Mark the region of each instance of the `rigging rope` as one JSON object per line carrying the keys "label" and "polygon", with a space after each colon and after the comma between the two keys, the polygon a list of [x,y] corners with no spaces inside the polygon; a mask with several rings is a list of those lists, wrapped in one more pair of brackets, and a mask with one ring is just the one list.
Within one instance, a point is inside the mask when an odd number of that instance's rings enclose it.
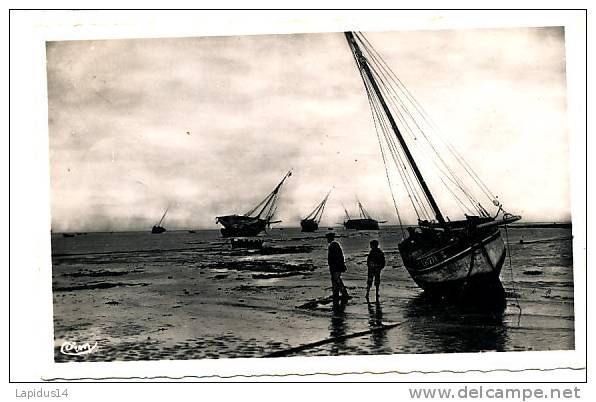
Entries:
{"label": "rigging rope", "polygon": [[518,326],[520,325],[519,324],[522,312],[522,308],[519,302],[518,295],[516,290],[515,283],[513,275],[513,271],[512,262],[508,232],[508,225],[506,224],[503,226],[505,227],[507,247],[507,252],[509,259],[509,265],[510,275],[513,293],[513,295],[516,301],[516,306],[519,310],[518,319]]}
{"label": "rigging rope", "polygon": [[[391,182],[387,164],[384,150],[381,141],[374,111],[373,110],[373,106],[371,102],[370,96],[368,96],[369,103],[371,110],[371,115],[374,124],[379,146],[381,153],[387,179],[394,206],[402,235],[404,238],[404,233],[402,221],[399,212],[393,189]],[[368,90],[366,94],[368,95]]]}
{"label": "rigging rope", "polygon": [[[405,156],[402,157],[401,149],[395,142],[394,136],[389,127],[384,114],[379,110],[381,106],[377,103],[373,103],[377,117],[390,152],[402,180],[419,219],[421,214],[427,219],[430,219],[430,215],[424,202],[422,202],[421,190],[413,184],[414,180],[417,180],[412,170],[408,168],[404,160]],[[413,204],[417,204],[418,208]]]}
{"label": "rigging rope", "polygon": [[[469,192],[461,181],[446,162],[430,140],[423,129],[398,94],[393,86],[386,81],[391,80],[395,83],[387,73],[388,67],[386,67],[376,58],[370,48],[364,43],[362,43],[363,48],[367,51],[374,66],[371,70],[382,84],[381,91],[382,89],[393,110],[397,114],[405,129],[415,140],[417,139],[414,130],[406,118],[402,113],[403,112],[416,127],[418,132],[420,132],[425,140],[427,145],[445,168],[441,167],[434,158],[429,158],[438,170],[452,182],[466,197],[475,210],[481,215],[481,211],[477,206],[478,202]],[[461,204],[461,200],[455,194],[444,181],[443,184],[449,191],[453,195],[456,202]],[[427,154],[422,148],[420,142],[416,141],[415,143],[422,153]]]}
{"label": "rigging rope", "polygon": [[[414,203],[414,201],[419,204],[419,208],[424,211],[423,205],[420,201],[415,188],[411,183],[411,179],[407,178],[409,173],[399,155],[399,152],[396,144],[394,143],[393,136],[389,134],[389,130],[386,126],[386,116],[379,111],[378,99],[374,95],[374,91],[370,88],[371,85],[367,78],[364,74],[354,52],[352,52],[355,62],[355,63],[363,81],[370,104],[374,106],[374,112],[380,125],[391,155],[393,158],[396,166],[403,166],[403,175],[401,169],[397,168],[399,173],[405,186],[414,210],[420,220],[420,214]],[[396,162],[399,157],[400,163]]]}
{"label": "rigging rope", "polygon": [[[418,129],[423,135],[431,148],[448,170],[450,174],[445,176],[452,176],[454,180],[450,180],[464,193],[475,209],[482,215],[483,207],[478,208],[479,202],[473,197],[439,154],[422,128],[406,107],[401,98],[396,91],[396,87],[406,98],[418,113],[418,114],[428,126],[434,130],[436,135],[446,146],[448,150],[462,167],[478,187],[487,197],[492,203],[496,205],[495,201],[496,197],[492,194],[486,185],[477,174],[465,160],[457,151],[449,141],[440,134],[440,130],[424,109],[414,97],[403,83],[389,67],[383,58],[374,48],[362,33],[356,33],[356,36],[369,57],[368,58],[376,67],[377,71],[373,69],[380,80],[383,82],[384,86],[390,88],[394,95],[389,94],[389,98],[394,110],[400,108],[394,101],[398,101]],[[410,134],[415,138],[415,136],[409,124],[407,128],[411,130]],[[387,84],[387,80],[393,82],[395,87]]]}
{"label": "rigging rope", "polygon": [[[390,184],[390,189],[400,224],[401,226],[401,219],[397,210],[397,206],[389,177],[385,155],[380,137],[378,128],[380,127],[381,131],[386,139],[389,149],[395,163],[400,167],[401,163],[396,163],[396,157],[393,150],[390,145],[391,141],[387,139],[387,129],[383,127],[381,119],[383,115],[379,112],[378,107],[373,98],[373,92],[369,86],[370,84],[364,75],[360,67],[359,70],[364,82],[368,100],[371,108],[371,114],[372,114],[379,145],[381,149],[382,156],[386,171],[387,178]],[[417,207],[416,209],[415,201],[418,201],[415,194],[415,190],[411,186],[401,169],[397,169],[406,189],[409,198],[413,208],[419,220],[421,218]],[[411,197],[414,192],[415,198]]]}
{"label": "rigging rope", "polygon": [[[415,189],[411,184],[407,176],[408,172],[400,158],[396,145],[392,141],[392,136],[388,136],[388,130],[383,119],[387,118],[378,110],[379,106],[373,91],[367,78],[363,72],[359,62],[356,57],[356,53],[352,52],[354,61],[363,81],[372,116],[385,169],[386,175],[389,185],[392,198],[402,233],[403,237],[403,226],[393,191],[386,161],[386,156],[384,151],[382,142],[380,139],[379,128],[385,138],[388,149],[393,159],[403,183],[415,213],[420,221],[420,215],[419,208],[423,210],[417,197]],[[398,167],[403,165],[403,171]],[[415,207],[417,202],[420,208]],[[349,217],[346,210],[346,215]]]}

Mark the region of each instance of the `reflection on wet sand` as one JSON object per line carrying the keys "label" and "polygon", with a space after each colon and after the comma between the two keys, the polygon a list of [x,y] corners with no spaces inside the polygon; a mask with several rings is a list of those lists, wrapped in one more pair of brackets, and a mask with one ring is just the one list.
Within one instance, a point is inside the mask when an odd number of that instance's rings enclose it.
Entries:
{"label": "reflection on wet sand", "polygon": [[333,354],[339,354],[345,348],[346,340],[344,337],[348,332],[348,327],[346,324],[346,314],[345,310],[346,306],[346,302],[342,302],[337,303],[333,303],[330,327],[330,338],[334,339],[334,341],[331,349]]}
{"label": "reflection on wet sand", "polygon": [[438,351],[449,353],[465,350],[469,352],[490,351],[504,351],[507,340],[507,328],[503,319],[506,305],[504,299],[482,300],[460,300],[448,302],[430,298],[424,293],[410,300],[406,305],[405,317],[407,321],[402,330],[409,332],[405,337],[411,340],[418,351],[427,350],[429,345],[435,345]]}
{"label": "reflection on wet sand", "polygon": [[[370,329],[375,329],[383,326],[383,313],[381,303],[378,301],[374,303],[368,303],[368,309],[369,319],[368,321]],[[388,339],[386,331],[376,331],[371,334],[372,346],[374,351],[375,350],[380,354],[392,353],[388,345]]]}

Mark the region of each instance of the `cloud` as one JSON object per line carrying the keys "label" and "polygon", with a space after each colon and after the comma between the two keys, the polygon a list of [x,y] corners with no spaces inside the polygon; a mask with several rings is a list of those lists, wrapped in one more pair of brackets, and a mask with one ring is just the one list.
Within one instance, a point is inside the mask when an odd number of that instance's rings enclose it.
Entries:
{"label": "cloud", "polygon": [[[289,168],[295,169],[283,192],[279,215],[286,225],[297,225],[297,218],[308,213],[334,184],[336,188],[328,205],[324,225],[341,221],[343,215],[342,202],[353,209],[356,193],[374,217],[396,221],[395,215],[363,86],[342,34],[321,34],[51,42],[47,44],[48,95],[53,230],[147,230],[169,204],[168,227],[215,227],[215,215],[244,212],[266,195]],[[541,28],[373,33],[366,35],[464,156],[512,211],[522,211],[531,219],[552,220],[569,218],[569,178],[566,115],[564,33],[562,28]],[[414,221],[404,190],[397,185],[395,194],[407,220]],[[445,195],[438,191],[437,198],[448,206]]]}

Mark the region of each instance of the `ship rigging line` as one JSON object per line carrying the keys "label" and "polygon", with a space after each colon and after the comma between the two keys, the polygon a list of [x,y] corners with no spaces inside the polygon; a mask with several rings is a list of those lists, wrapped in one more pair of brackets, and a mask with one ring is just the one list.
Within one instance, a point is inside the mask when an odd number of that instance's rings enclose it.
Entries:
{"label": "ship rigging line", "polygon": [[[392,199],[402,234],[404,237],[403,225],[390,178],[388,167],[385,154],[379,132],[379,127],[386,137],[386,133],[377,121],[379,119],[378,112],[372,98],[372,94],[370,90],[369,85],[359,65],[353,52],[352,52],[357,68],[365,85],[365,90],[369,104],[372,118],[374,124],[380,150],[391,195]],[[401,169],[397,169],[406,188],[410,201],[419,220],[420,216],[412,198],[412,197],[402,173]]]}
{"label": "ship rigging line", "polygon": [[328,198],[331,192],[331,189],[327,194],[326,196],[315,208],[305,219],[311,219],[316,222],[319,223],[321,218],[322,218],[323,212]]}
{"label": "ship rigging line", "polygon": [[[416,141],[416,136],[408,121],[399,108],[391,101],[392,95],[385,93],[385,95],[388,95],[389,103],[395,114],[403,125],[404,131],[411,135],[414,140],[415,147],[430,160],[431,160],[439,172],[458,188],[466,197],[468,201],[477,212],[480,213],[479,209],[476,205],[477,201],[469,193],[461,182],[439,155],[415,120],[401,100],[397,99],[401,104],[403,110],[418,128],[418,129],[423,135],[429,145],[448,171],[447,173],[437,162],[434,158],[428,156],[428,152],[421,146],[419,141]],[[454,198],[456,202],[461,209],[466,208],[470,213],[471,211],[459,198],[443,179],[439,176],[444,186]],[[385,87],[387,84],[379,75],[378,78]],[[373,68],[372,72],[377,72]],[[385,88],[381,86],[382,90]]]}
{"label": "ship rigging line", "polygon": [[[452,170],[442,157],[412,114],[401,98],[397,93],[395,87],[389,81],[393,81],[398,87],[398,84],[387,74],[388,67],[386,67],[377,59],[369,46],[359,37],[362,46],[373,65],[369,64],[373,73],[375,73],[376,77],[381,83],[380,87],[384,94],[387,102],[402,124],[406,132],[411,135],[416,145],[420,152],[426,155],[428,159],[432,161],[438,171],[463,193],[477,213],[482,214],[481,209],[477,207],[478,202],[465,187],[463,183]],[[416,127],[426,141],[427,145],[441,162],[443,167],[441,167],[434,157],[429,157],[427,153],[416,139],[415,131],[410,124],[407,117]],[[441,178],[442,182],[462,210],[463,203]],[[470,212],[469,208],[465,207]]]}
{"label": "ship rigging line", "polygon": [[[434,159],[430,158],[438,169],[447,177],[451,176],[450,180],[469,198],[473,205],[477,202],[469,193],[461,181],[444,160],[434,146],[419,123],[414,117],[399,95],[398,95],[394,86],[387,82],[392,78],[387,74],[386,69],[375,57],[365,44],[363,44],[364,49],[368,52],[371,57],[370,59],[377,68],[371,70],[376,73],[378,78],[383,83],[382,89],[385,89],[388,100],[394,110],[401,115],[400,107],[417,129],[423,136],[429,146],[448,172],[448,174],[438,165]],[[414,131],[405,116],[401,120],[406,126],[412,136],[416,139]]]}
{"label": "ship rigging line", "polygon": [[415,108],[425,121],[428,124],[434,129],[437,135],[455,157],[456,159],[490,201],[494,203],[495,197],[490,190],[474,170],[446,138],[442,135],[440,129],[423,107],[416,99],[395,73],[391,69],[380,54],[375,49],[361,32],[358,32],[357,35],[362,43],[368,44],[367,48],[371,48],[373,54],[381,60],[386,69],[393,78],[394,82],[399,83],[398,86],[404,89],[400,89],[412,103]]}
{"label": "ship rigging line", "polygon": [[[409,192],[410,198],[415,200],[419,205],[420,211],[425,213],[426,217],[430,220],[430,215],[426,209],[426,205],[418,199],[416,188],[412,183],[412,179],[409,179],[409,175],[414,173],[409,171],[401,158],[400,153],[396,144],[394,136],[388,133],[394,133],[387,127],[388,121],[387,123],[388,116],[378,110],[381,106],[381,100],[377,98],[379,95],[370,87],[374,84],[368,81],[368,77],[364,77],[363,71],[362,71],[365,66],[360,65],[360,61],[356,56],[356,50],[350,42],[352,53],[358,69],[362,77],[367,78],[363,80],[366,89],[373,99],[373,103],[376,107],[375,112],[376,113],[381,126],[384,127],[383,132],[390,152],[397,166],[403,167],[403,174],[402,179],[405,177],[404,183]],[[421,191],[422,189],[422,184],[417,174],[415,178],[416,179]],[[430,205],[430,201],[426,192],[424,192],[428,205]],[[415,206],[413,207],[417,213],[419,220],[420,218]],[[363,55],[364,61],[362,62],[367,63]],[[369,68],[368,63],[365,68]],[[409,158],[407,163],[410,164]],[[401,152],[405,152],[403,148]],[[400,162],[396,162],[399,158]]]}
{"label": "ship rigging line", "polygon": [[[369,79],[365,77],[365,87],[368,95],[371,101],[385,140],[395,164],[405,186],[417,216],[420,221],[420,214],[424,215],[425,219],[431,220],[431,215],[425,206],[430,204],[427,197],[426,202],[422,202],[422,197],[418,191],[419,181],[416,187],[413,183],[413,179],[418,181],[417,177],[412,178],[413,173],[407,168],[399,150],[401,149],[395,142],[394,136],[387,124],[385,115],[380,111],[380,107],[374,93],[370,87]],[[414,201],[418,206],[418,208],[414,205]]]}
{"label": "ship rigging line", "polygon": [[[419,209],[426,219],[431,218],[425,204],[421,201],[421,197],[415,185],[414,187],[411,171],[407,169],[406,165],[402,158],[398,147],[394,140],[393,134],[387,125],[384,114],[380,111],[380,107],[371,88],[367,77],[364,81],[368,96],[374,112],[386,142],[387,146],[396,166],[409,197],[418,219],[420,219]],[[418,204],[418,209],[414,203]]]}
{"label": "ship rigging line", "polygon": [[[380,106],[376,103],[373,103],[376,115],[388,148],[402,180],[419,220],[421,213],[425,219],[430,219],[430,215],[417,187],[414,185],[413,181],[418,179],[416,177],[412,178],[412,172],[408,168],[401,155],[399,148],[395,142],[392,133],[387,125],[384,115],[380,110]],[[414,204],[414,203],[418,205],[418,209]],[[429,203],[427,199],[425,203]]]}
{"label": "ship rigging line", "polygon": [[[376,119],[374,113],[372,104],[369,95],[368,97],[369,104],[371,108],[371,116],[373,120],[375,127],[376,134],[378,139],[378,142],[381,153],[387,179],[394,206],[403,238],[405,235],[402,222],[393,190],[392,184],[390,178],[386,161],[385,153],[383,149],[379,133]],[[367,93],[368,96],[368,90]]]}
{"label": "ship rigging line", "polygon": [[[481,214],[482,207],[477,207],[478,202],[469,192],[441,157],[427,137],[425,133],[411,114],[395,91],[395,86],[402,92],[427,125],[432,128],[438,138],[446,145],[448,150],[462,167],[479,188],[494,205],[495,198],[488,188],[462,156],[457,151],[450,142],[439,133],[441,131],[399,78],[395,74],[366,38],[360,33],[358,37],[362,45],[365,49],[373,62],[384,76],[395,84],[396,86],[388,85],[395,94],[405,111],[416,125],[427,141],[429,145],[455,180],[449,180],[455,183],[466,196],[476,211]],[[435,161],[435,166],[441,170]]]}
{"label": "ship rigging line", "polygon": [[[391,137],[376,103],[373,98],[373,95],[370,89],[368,81],[360,71],[363,79],[375,127],[387,178],[389,183],[390,190],[402,232],[403,236],[403,227],[390,179],[385,155],[379,133],[379,128],[383,134],[391,155],[394,161],[397,166],[403,166],[404,173],[401,168],[397,168],[413,208],[420,221],[420,214],[415,204],[417,203],[421,213],[425,214],[428,218],[427,212],[424,207],[420,202],[418,198],[419,196],[410,181],[407,175],[408,173],[398,152],[395,148],[395,143],[391,149]],[[400,158],[399,162],[395,157]]]}
{"label": "ship rigging line", "polygon": [[265,198],[249,211],[245,213],[245,216],[249,216],[254,213],[257,209],[261,208],[256,218],[260,219],[260,218],[265,212],[266,221],[268,221],[272,218],[275,213],[277,209],[276,202],[280,191],[282,186],[287,178],[291,176],[291,169],[277,185],[272,192],[268,194]]}
{"label": "ship rigging line", "polygon": [[[370,60],[377,66],[368,66],[373,67],[371,70],[382,84],[380,88],[389,102],[388,102],[393,112],[403,125],[402,128],[416,140],[413,130],[406,118],[399,109],[393,99],[399,96],[397,94],[394,88],[389,85],[380,73],[376,70],[379,69],[378,63],[374,60]],[[424,136],[424,134],[418,124],[400,99],[397,100],[401,103],[403,110],[408,114],[410,118],[417,126]],[[436,162],[433,158],[428,158],[433,161],[438,170],[440,171],[453,182],[455,182],[449,176]],[[457,203],[462,203],[455,195],[451,189],[443,182],[445,186],[454,197]],[[454,183],[458,186],[463,193],[469,196],[460,184]],[[420,146],[416,141],[417,146],[420,150],[420,152],[426,153]],[[394,95],[388,92],[387,88],[393,90]],[[369,49],[365,48],[368,54],[371,53]],[[472,205],[475,206],[475,202],[471,202]],[[448,168],[448,167],[443,160],[444,165]]]}

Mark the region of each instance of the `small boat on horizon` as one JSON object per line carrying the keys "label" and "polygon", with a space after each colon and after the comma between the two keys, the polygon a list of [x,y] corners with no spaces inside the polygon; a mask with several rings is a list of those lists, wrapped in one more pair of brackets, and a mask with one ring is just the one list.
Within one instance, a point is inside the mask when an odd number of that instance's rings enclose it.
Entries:
{"label": "small boat on horizon", "polygon": [[277,210],[277,202],[280,191],[286,179],[292,175],[292,171],[290,169],[269,195],[254,207],[242,215],[233,214],[216,217],[216,223],[222,224],[221,233],[223,237],[240,237],[255,236],[266,229],[270,224],[282,222],[272,220],[274,215]]}
{"label": "small boat on horizon", "polygon": [[344,206],[344,210],[347,219],[343,223],[345,229],[350,230],[379,230],[379,221],[371,217],[371,216],[364,208],[359,200],[357,200],[357,204],[359,209],[359,218],[351,218],[348,212]]}
{"label": "small boat on horizon", "polygon": [[158,223],[152,227],[151,233],[154,234],[160,234],[166,232],[166,230],[165,228],[161,226],[161,224],[166,215],[168,211],[169,207],[165,209],[165,211]]}
{"label": "small boat on horizon", "polygon": [[301,220],[300,225],[301,223],[301,232],[313,232],[319,229],[319,223],[322,217],[325,206],[332,189],[331,189],[324,198],[305,218]]}

